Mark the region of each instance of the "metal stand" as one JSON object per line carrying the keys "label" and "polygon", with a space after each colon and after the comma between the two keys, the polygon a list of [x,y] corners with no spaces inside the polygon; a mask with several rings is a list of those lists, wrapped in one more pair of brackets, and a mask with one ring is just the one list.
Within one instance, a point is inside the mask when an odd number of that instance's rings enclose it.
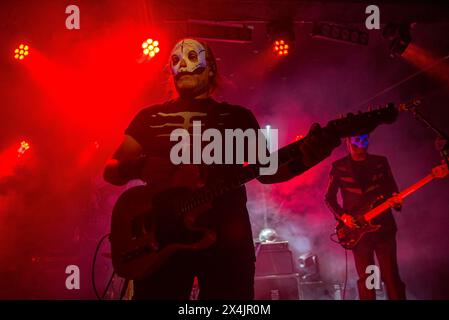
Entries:
{"label": "metal stand", "polygon": [[436,148],[440,153],[447,166],[449,167],[449,136],[444,132],[438,128],[418,110],[416,104],[407,108],[410,112],[411,111],[415,119],[416,119],[423,123],[427,127],[437,134],[437,136],[435,144]]}

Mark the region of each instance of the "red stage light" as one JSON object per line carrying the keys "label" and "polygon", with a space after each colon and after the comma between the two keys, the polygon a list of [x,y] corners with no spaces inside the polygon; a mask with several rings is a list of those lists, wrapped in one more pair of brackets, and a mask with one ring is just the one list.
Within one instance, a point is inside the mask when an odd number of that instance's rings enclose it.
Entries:
{"label": "red stage light", "polygon": [[26,151],[30,149],[30,146],[28,142],[24,141],[23,140],[20,144],[20,146],[17,150],[17,156],[18,158],[22,157],[25,153]]}
{"label": "red stage light", "polygon": [[156,54],[160,52],[159,43],[159,41],[148,38],[150,39],[148,39],[142,43],[143,54],[150,57],[151,58],[155,56]]}
{"label": "red stage light", "polygon": [[288,55],[289,51],[288,52],[289,46],[289,45],[285,40],[281,39],[274,41],[273,45],[273,49],[274,53],[278,56],[284,56]]}
{"label": "red stage light", "polygon": [[30,148],[30,144],[25,141],[21,141],[19,147],[17,142],[15,143],[4,150],[0,154],[0,177],[5,177],[12,176],[23,162],[28,158],[26,154]]}
{"label": "red stage light", "polygon": [[29,46],[25,44],[20,44],[18,48],[15,49],[14,54],[14,58],[17,60],[22,60],[27,56],[29,55]]}
{"label": "red stage light", "polygon": [[447,57],[440,58],[436,56],[429,51],[415,44],[411,43],[404,52],[401,57],[410,63],[411,63],[420,69],[446,85],[449,85],[449,64],[445,61]]}

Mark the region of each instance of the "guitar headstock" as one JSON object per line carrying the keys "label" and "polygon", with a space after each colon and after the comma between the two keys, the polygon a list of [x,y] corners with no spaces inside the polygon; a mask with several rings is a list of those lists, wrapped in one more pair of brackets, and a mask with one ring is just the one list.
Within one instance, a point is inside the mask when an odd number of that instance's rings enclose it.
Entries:
{"label": "guitar headstock", "polygon": [[432,169],[432,176],[435,178],[443,178],[447,176],[449,172],[448,167],[446,163],[444,163],[442,164],[437,166]]}
{"label": "guitar headstock", "polygon": [[356,114],[350,113],[344,117],[329,122],[326,127],[337,134],[340,138],[353,136],[370,133],[378,126],[382,124],[392,124],[397,118],[398,110],[393,103],[387,104],[387,106],[365,112],[360,112]]}

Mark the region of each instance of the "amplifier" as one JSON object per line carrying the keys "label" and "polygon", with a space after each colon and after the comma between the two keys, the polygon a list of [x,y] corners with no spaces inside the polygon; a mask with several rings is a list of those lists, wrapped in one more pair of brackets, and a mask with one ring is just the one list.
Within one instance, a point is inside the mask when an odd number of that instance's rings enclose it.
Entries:
{"label": "amplifier", "polygon": [[288,275],[256,276],[254,284],[255,300],[299,300],[300,297],[299,292],[299,279],[298,274],[290,274]]}
{"label": "amplifier", "polygon": [[256,243],[256,267],[255,272],[256,276],[278,275],[287,274],[291,274],[296,272],[292,256],[292,253],[289,249],[287,240],[282,242],[268,242]]}
{"label": "amplifier", "polygon": [[322,281],[309,281],[305,282],[300,282],[299,286],[300,290],[300,300],[341,300],[341,289],[339,286],[338,289],[333,285],[331,285]]}

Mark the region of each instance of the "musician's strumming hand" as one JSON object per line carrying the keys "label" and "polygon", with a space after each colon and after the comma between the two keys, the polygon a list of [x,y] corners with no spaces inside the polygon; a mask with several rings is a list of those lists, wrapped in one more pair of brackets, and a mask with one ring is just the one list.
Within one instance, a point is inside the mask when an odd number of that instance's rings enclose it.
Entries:
{"label": "musician's strumming hand", "polygon": [[315,123],[311,127],[307,136],[303,139],[303,143],[300,146],[302,156],[303,164],[310,168],[315,165],[329,156],[335,148],[341,144],[340,137],[322,128],[319,124]]}
{"label": "musician's strumming hand", "polygon": [[447,164],[446,164],[445,160],[442,160],[440,165],[437,166],[432,169],[432,175],[436,178],[443,178],[447,176],[449,172]]}
{"label": "musician's strumming hand", "polygon": [[352,228],[356,228],[358,227],[355,221],[354,217],[348,214],[343,214],[340,218],[341,220],[347,227]]}

